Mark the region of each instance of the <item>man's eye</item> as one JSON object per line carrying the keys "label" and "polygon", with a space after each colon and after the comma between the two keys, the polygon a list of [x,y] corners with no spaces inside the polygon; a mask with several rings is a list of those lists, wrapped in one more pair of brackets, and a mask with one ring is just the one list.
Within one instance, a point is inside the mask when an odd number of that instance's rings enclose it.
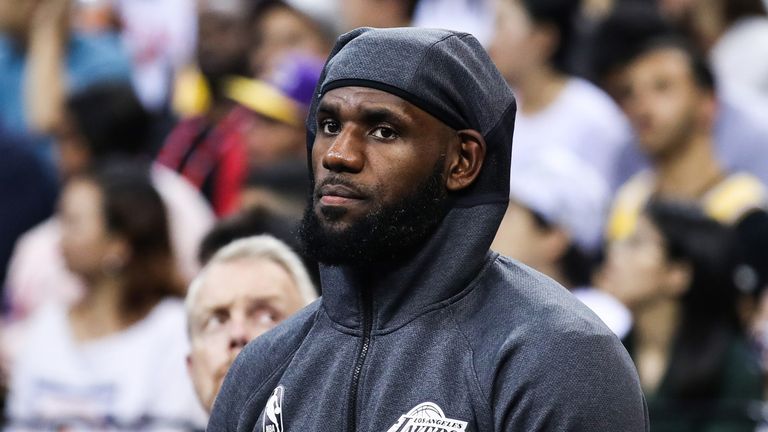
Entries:
{"label": "man's eye", "polygon": [[377,138],[384,139],[393,139],[398,136],[396,132],[392,129],[388,127],[377,127],[372,131],[372,135]]}
{"label": "man's eye", "polygon": [[340,130],[340,124],[333,120],[328,119],[324,120],[320,123],[321,129],[324,134],[333,135],[338,134]]}
{"label": "man's eye", "polygon": [[279,318],[275,312],[270,310],[262,310],[256,316],[256,321],[262,325],[266,325],[270,326],[276,324],[279,320]]}
{"label": "man's eye", "polygon": [[228,318],[228,313],[217,311],[209,315],[205,323],[205,328],[209,330],[217,329],[221,327],[226,322]]}

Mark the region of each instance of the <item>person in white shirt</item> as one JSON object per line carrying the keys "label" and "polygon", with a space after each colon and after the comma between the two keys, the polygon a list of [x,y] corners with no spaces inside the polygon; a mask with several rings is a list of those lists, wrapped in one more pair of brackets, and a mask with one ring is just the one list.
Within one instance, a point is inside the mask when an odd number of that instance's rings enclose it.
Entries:
{"label": "person in white shirt", "polygon": [[[128,84],[104,84],[90,87],[68,98],[65,119],[56,129],[56,147],[59,154],[57,159],[60,178],[66,179],[114,157],[128,157],[141,160],[147,152],[150,118]],[[32,314],[45,301],[57,301],[69,305],[81,295],[82,288],[75,277],[66,268],[57,246],[61,236],[60,220],[54,216],[23,235],[17,243],[11,260],[5,285],[9,307],[9,319],[14,322],[20,321]],[[158,164],[153,164],[151,171],[152,181],[168,208],[172,243],[178,271],[186,281],[192,280],[198,269],[196,254],[198,244],[214,222],[214,216],[204,199],[192,186],[177,174]],[[46,262],[42,268],[39,262]]]}
{"label": "person in white shirt", "polygon": [[39,430],[43,429],[180,431],[204,427],[205,416],[195,397],[192,384],[184,370],[184,357],[188,349],[185,336],[185,320],[182,299],[184,286],[174,267],[165,208],[159,195],[150,182],[146,167],[115,162],[72,178],[63,191],[60,208],[62,254],[67,268],[81,280],[84,290],[80,299],[70,307],[57,302],[41,307],[30,320],[20,354],[12,368],[6,416],[10,430]]}
{"label": "person in white shirt", "polygon": [[569,75],[569,48],[574,36],[574,17],[578,12],[579,1],[565,0],[503,0],[498,3],[495,35],[489,50],[495,63],[515,92],[519,105],[516,117],[512,171],[529,163],[532,156],[538,149],[556,147],[566,149],[590,163],[613,188],[619,182],[616,163],[623,149],[632,144],[630,129],[622,113],[610,97],[588,81]]}
{"label": "person in white shirt", "polygon": [[549,276],[568,289],[580,300],[596,313],[619,338],[625,337],[633,324],[630,311],[609,293],[591,287],[593,272],[597,267],[608,210],[610,193],[608,185],[596,170],[579,157],[563,149],[548,148],[537,151],[531,158],[531,163],[518,167],[511,178],[510,189],[510,204],[492,245],[492,249],[502,254],[518,260]]}

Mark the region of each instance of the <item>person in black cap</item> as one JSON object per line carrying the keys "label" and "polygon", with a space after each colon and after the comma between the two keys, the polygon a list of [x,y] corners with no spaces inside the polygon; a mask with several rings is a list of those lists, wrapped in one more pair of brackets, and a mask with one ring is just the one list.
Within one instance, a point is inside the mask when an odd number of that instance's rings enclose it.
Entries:
{"label": "person in black cap", "polygon": [[321,262],[322,298],[247,346],[235,362],[216,401],[208,427],[210,431],[514,431],[648,431],[645,404],[637,374],[625,349],[605,325],[558,284],[529,268],[488,250],[508,203],[510,156],[516,106],[512,93],[477,40],[472,35],[441,30],[361,28],[341,36],[326,63],[307,119],[309,163],[314,184],[300,232],[305,249]]}

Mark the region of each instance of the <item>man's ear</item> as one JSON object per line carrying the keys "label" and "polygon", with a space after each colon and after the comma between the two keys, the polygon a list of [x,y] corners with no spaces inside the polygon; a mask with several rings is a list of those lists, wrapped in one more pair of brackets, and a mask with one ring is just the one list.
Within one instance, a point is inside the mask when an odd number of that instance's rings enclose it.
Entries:
{"label": "man's ear", "polygon": [[470,186],[478,176],[481,170],[484,160],[486,152],[486,143],[482,135],[478,131],[470,129],[457,131],[459,142],[448,168],[446,184],[448,190],[454,192],[462,190]]}

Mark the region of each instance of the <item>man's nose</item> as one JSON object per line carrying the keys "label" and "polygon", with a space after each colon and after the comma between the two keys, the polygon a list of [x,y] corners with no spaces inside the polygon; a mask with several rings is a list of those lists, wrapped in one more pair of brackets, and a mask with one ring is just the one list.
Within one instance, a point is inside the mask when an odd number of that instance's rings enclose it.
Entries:
{"label": "man's nose", "polygon": [[354,127],[349,127],[344,129],[336,136],[331,144],[322,156],[322,166],[332,172],[344,172],[357,173],[363,170],[364,164],[363,143],[357,136],[357,132]]}
{"label": "man's nose", "polygon": [[244,347],[250,340],[249,333],[243,320],[231,320],[229,340],[230,338],[229,349],[232,350],[236,349],[238,350]]}

